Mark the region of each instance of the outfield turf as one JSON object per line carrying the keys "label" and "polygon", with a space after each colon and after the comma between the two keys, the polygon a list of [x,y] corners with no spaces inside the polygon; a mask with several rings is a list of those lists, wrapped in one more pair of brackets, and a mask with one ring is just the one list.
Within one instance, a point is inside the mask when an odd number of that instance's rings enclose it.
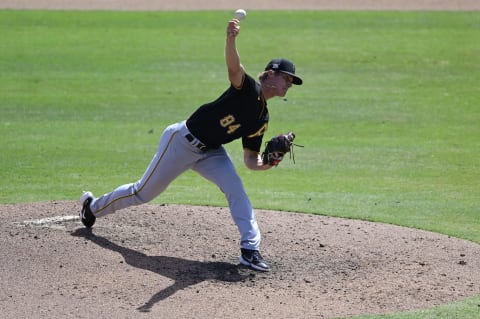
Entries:
{"label": "outfield turf", "polygon": [[[255,207],[339,216],[391,223],[430,230],[480,242],[480,188],[480,124],[480,12],[290,12],[252,12],[243,23],[237,46],[249,74],[257,75],[271,58],[282,56],[295,60],[298,74],[304,78],[304,86],[291,88],[286,101],[279,99],[269,102],[271,122],[267,137],[290,130],[296,133],[298,143],[306,146],[295,150],[295,165],[287,158],[278,168],[265,172],[252,172],[243,167],[241,143],[235,142],[227,146]],[[0,203],[77,199],[83,188],[99,194],[108,191],[120,184],[137,180],[150,161],[163,128],[168,124],[184,119],[200,105],[217,97],[228,86],[223,51],[226,22],[231,15],[227,12],[64,12],[1,10],[0,15],[0,177],[2,181]],[[154,202],[227,206],[224,197],[215,187],[192,173],[186,173]],[[417,314],[389,318],[428,318]],[[465,302],[458,310],[468,319]]]}

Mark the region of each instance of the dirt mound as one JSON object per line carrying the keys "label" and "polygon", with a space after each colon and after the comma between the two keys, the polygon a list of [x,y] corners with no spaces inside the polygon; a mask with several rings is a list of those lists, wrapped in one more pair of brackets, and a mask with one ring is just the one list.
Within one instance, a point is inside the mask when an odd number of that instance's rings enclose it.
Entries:
{"label": "dirt mound", "polygon": [[148,318],[239,318],[249,316],[285,318],[323,318],[370,313],[385,313],[430,307],[480,294],[480,246],[473,243],[433,233],[389,225],[312,215],[257,210],[257,215],[263,235],[262,252],[274,269],[269,273],[259,273],[238,264],[239,243],[237,231],[227,208],[148,205],[131,208],[98,220],[91,231],[84,229],[77,216],[79,205],[73,201],[0,206],[1,226],[1,278],[3,293],[0,302],[3,318],[73,317],[78,318],[133,318],[145,313]]}

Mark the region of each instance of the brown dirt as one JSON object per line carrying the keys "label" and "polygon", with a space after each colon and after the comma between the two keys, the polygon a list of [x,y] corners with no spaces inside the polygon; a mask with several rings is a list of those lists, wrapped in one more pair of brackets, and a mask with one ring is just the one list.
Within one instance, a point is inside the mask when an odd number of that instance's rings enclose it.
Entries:
{"label": "brown dirt", "polygon": [[285,9],[294,10],[361,10],[365,9],[372,10],[480,10],[480,2],[477,0],[293,0],[238,0],[234,1],[228,0],[179,0],[175,1],[167,0],[57,0],[0,0],[0,8],[24,8],[35,9],[39,8],[50,9],[90,9],[143,10],[234,10],[238,8],[250,9],[273,10],[271,9],[281,10]]}
{"label": "brown dirt", "polygon": [[[227,208],[170,205],[145,205],[128,209],[98,220],[92,231],[84,230],[77,216],[79,203],[69,201],[10,205],[0,205],[1,273],[2,290],[0,304],[3,318],[239,318],[249,317],[280,318],[329,318],[351,315],[395,312],[426,308],[480,294],[480,246],[470,242],[433,233],[390,225],[312,215],[256,210],[263,236],[262,252],[274,268],[271,273],[259,273],[238,265],[238,235]],[[101,9],[143,10],[264,8],[286,9],[316,9],[360,9],[358,0],[344,1],[237,1],[234,8],[229,1],[128,1],[0,0],[0,8]],[[417,1],[372,1],[361,1],[365,9],[392,9],[479,10],[480,4],[476,1]]]}
{"label": "brown dirt", "polygon": [[[304,214],[258,210],[257,214],[263,233],[263,253],[274,269],[269,273],[259,273],[239,265],[237,231],[226,208],[147,205],[131,208],[98,220],[92,231],[84,229],[77,216],[79,203],[69,202],[0,205],[2,252],[1,269],[2,293],[0,297],[3,318],[58,318],[62,317],[89,318],[242,318],[255,316],[269,318],[322,318],[371,313],[387,313],[430,307],[480,294],[480,246],[470,242],[429,232],[382,224]],[[63,221],[50,219],[55,216],[62,217]]]}

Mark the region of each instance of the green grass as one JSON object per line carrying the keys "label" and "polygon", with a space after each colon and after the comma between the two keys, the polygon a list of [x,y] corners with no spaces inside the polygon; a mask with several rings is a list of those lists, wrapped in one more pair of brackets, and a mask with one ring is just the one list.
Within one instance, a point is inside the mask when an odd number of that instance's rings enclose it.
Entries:
{"label": "green grass", "polygon": [[[279,168],[264,172],[252,172],[243,167],[240,142],[233,142],[228,147],[255,207],[286,210],[384,222],[435,231],[480,243],[480,165],[480,12],[279,12],[251,12],[242,25],[238,45],[242,60],[251,75],[257,75],[271,58],[283,56],[294,60],[305,84],[290,91],[286,102],[279,99],[270,101],[271,122],[267,137],[289,130],[296,132],[298,142],[306,147],[295,149],[296,165],[285,159]],[[58,200],[76,200],[84,188],[98,194],[109,191],[120,184],[138,179],[155,152],[159,136],[166,125],[186,118],[201,104],[217,97],[228,85],[223,54],[225,28],[230,12],[64,12],[2,10],[0,14],[0,176],[1,182],[0,203]],[[223,196],[214,186],[192,173],[187,173],[174,182],[155,203],[179,203],[226,206]],[[404,319],[409,318],[477,318],[480,297],[425,311],[368,318]]]}
{"label": "green grass", "polygon": [[464,301],[452,303],[434,308],[426,310],[414,311],[397,314],[373,315],[347,317],[350,319],[475,319],[480,317],[480,297],[473,298],[470,298]]}

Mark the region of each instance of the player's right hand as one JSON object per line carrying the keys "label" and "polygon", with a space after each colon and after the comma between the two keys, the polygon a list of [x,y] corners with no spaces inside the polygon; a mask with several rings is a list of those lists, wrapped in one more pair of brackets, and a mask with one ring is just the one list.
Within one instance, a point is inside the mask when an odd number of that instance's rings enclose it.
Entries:
{"label": "player's right hand", "polygon": [[227,37],[235,37],[239,34],[240,30],[239,20],[237,19],[233,19],[229,21],[227,28]]}

